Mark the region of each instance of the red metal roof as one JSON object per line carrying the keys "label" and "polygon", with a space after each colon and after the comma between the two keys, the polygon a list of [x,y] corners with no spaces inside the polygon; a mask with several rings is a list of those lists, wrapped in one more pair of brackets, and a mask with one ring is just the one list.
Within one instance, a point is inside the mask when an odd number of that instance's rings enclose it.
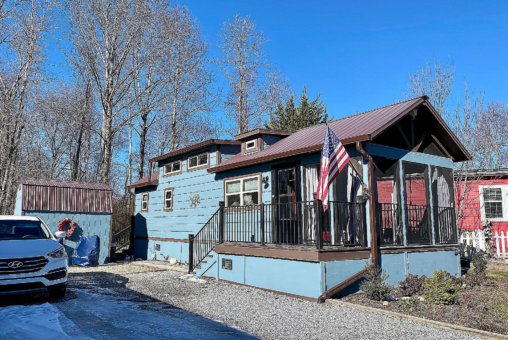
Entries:
{"label": "red metal roof", "polygon": [[[415,107],[424,102],[426,97],[419,97],[405,101],[357,114],[333,121],[328,124],[333,131],[344,144],[352,143],[358,141],[370,140],[372,136],[395,120]],[[326,124],[321,124],[302,129],[283,139],[266,149],[258,153],[242,156],[240,153],[222,163],[217,167],[211,168],[207,171],[214,172],[239,167],[251,163],[258,163],[277,158],[314,151],[321,149],[326,128]]]}
{"label": "red metal roof", "polygon": [[151,179],[150,183],[149,180],[148,182],[149,176],[147,176],[137,181],[126,187],[128,189],[146,186],[153,185],[158,185],[158,172],[155,172],[151,174]]}
{"label": "red metal roof", "polygon": [[90,189],[99,190],[105,190],[110,191],[112,190],[108,185],[100,183],[75,182],[71,181],[58,180],[54,179],[50,180],[46,179],[41,179],[21,178],[20,183],[25,185],[42,186],[51,187],[74,188]]}
{"label": "red metal roof", "polygon": [[55,180],[34,179],[20,178],[22,193],[22,210],[25,211],[29,210],[48,211],[95,213],[113,213],[113,204],[112,191],[107,185],[99,183],[89,183]]}

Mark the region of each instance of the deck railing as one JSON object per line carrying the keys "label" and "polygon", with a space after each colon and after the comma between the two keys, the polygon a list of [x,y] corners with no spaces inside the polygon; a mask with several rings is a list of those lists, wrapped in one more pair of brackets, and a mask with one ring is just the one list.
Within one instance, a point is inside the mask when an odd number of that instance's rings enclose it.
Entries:
{"label": "deck railing", "polygon": [[432,234],[430,216],[430,210],[428,205],[420,205],[406,204],[405,208],[407,225],[407,244],[428,244],[432,243]]}
{"label": "deck railing", "polygon": [[224,241],[229,242],[269,244],[280,244],[314,246],[319,249],[325,246],[365,246],[365,234],[364,205],[360,203],[329,202],[329,210],[325,214],[319,201],[303,201],[301,202],[293,202],[230,207],[224,208]]}
{"label": "deck railing", "polygon": [[121,250],[121,249],[130,245],[131,231],[131,226],[128,226],[117,233],[113,235],[112,241],[112,245],[116,247],[116,251]]}
{"label": "deck railing", "polygon": [[366,247],[366,238],[365,207],[364,203],[329,202],[329,208],[325,214],[320,201],[311,201],[250,205],[225,207],[222,201],[218,210],[196,235],[189,235],[189,273],[196,268],[214,248],[217,243],[229,242],[242,243],[255,243],[261,245],[271,244],[312,246],[321,249],[325,246],[350,247]]}
{"label": "deck railing", "polygon": [[215,245],[219,242],[220,230],[223,208],[223,204],[222,201],[219,208],[198,233],[189,235],[189,273],[191,273],[207,256],[215,247]]}
{"label": "deck railing", "polygon": [[380,239],[380,243],[382,246],[399,245],[403,245],[403,227],[401,218],[400,205],[396,203],[376,203],[376,220]]}

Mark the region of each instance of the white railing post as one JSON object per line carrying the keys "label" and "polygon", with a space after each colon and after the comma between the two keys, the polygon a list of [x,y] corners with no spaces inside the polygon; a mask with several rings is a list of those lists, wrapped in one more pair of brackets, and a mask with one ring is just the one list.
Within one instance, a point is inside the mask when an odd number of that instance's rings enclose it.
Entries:
{"label": "white railing post", "polygon": [[498,258],[500,255],[500,246],[499,242],[498,231],[495,231],[495,239],[494,244],[495,242],[496,251]]}
{"label": "white railing post", "polygon": [[[501,234],[501,242],[502,246],[501,251],[501,255],[506,255],[506,250],[505,243],[506,237],[505,239],[504,231],[502,231]],[[505,235],[508,236],[508,233]]]}

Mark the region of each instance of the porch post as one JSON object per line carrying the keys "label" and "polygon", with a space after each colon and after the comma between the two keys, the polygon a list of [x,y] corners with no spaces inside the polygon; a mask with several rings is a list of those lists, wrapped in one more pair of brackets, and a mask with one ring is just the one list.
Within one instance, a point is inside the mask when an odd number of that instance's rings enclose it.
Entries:
{"label": "porch post", "polygon": [[260,234],[261,232],[260,239],[261,245],[266,245],[264,244],[265,240],[265,229],[264,210],[265,206],[264,202],[261,202],[260,209]]}
{"label": "porch post", "polygon": [[224,201],[219,201],[219,228],[218,243],[223,243],[224,241],[224,208],[225,204]]}
{"label": "porch post", "polygon": [[315,208],[317,216],[316,221],[317,221],[316,232],[316,248],[318,249],[322,249],[323,247],[323,233],[322,229],[323,219],[323,213],[322,208],[323,210],[322,204],[320,204],[320,200],[316,199],[315,200]]}
{"label": "porch post", "polygon": [[193,250],[194,234],[189,234],[189,268],[188,273],[190,274],[194,268],[193,267]]}

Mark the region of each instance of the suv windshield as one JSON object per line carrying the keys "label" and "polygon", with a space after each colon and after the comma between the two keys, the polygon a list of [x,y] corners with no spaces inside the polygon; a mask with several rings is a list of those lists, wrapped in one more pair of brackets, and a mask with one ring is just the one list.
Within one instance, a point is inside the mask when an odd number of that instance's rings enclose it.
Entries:
{"label": "suv windshield", "polygon": [[5,240],[37,239],[49,239],[50,237],[49,232],[43,227],[39,221],[21,220],[0,220],[0,241]]}

